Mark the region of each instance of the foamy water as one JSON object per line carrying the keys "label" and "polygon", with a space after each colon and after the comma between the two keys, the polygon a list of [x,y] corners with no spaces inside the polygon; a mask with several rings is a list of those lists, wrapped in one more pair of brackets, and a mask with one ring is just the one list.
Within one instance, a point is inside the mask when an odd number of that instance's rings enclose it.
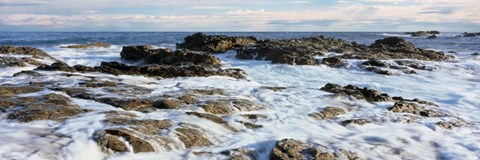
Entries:
{"label": "foamy water", "polygon": [[[185,115],[182,111],[196,110],[191,108],[183,108],[176,110],[143,113],[131,111],[142,119],[168,119],[197,125],[208,130],[206,135],[215,145],[208,147],[196,148],[192,150],[218,153],[229,149],[242,148],[254,150],[254,159],[268,159],[269,153],[276,141],[285,138],[294,138],[305,142],[347,149],[356,152],[362,157],[370,159],[480,159],[480,92],[480,57],[474,57],[467,54],[480,51],[471,49],[467,51],[458,48],[463,52],[457,59],[445,62],[426,62],[430,66],[434,66],[434,71],[420,71],[416,74],[399,73],[393,76],[385,76],[362,70],[354,66],[358,61],[354,60],[348,61],[351,67],[343,68],[332,68],[325,66],[305,66],[273,65],[265,61],[236,60],[234,51],[216,55],[221,59],[225,68],[241,68],[247,72],[249,78],[242,80],[219,76],[209,77],[158,79],[139,76],[116,76],[91,73],[85,75],[108,79],[113,78],[128,84],[152,89],[151,97],[189,89],[222,88],[231,97],[246,99],[267,105],[266,109],[241,113],[260,113],[269,117],[256,122],[264,128],[234,132],[210,121]],[[103,154],[92,138],[94,131],[107,127],[100,122],[106,118],[101,112],[111,110],[123,110],[108,105],[86,100],[74,99],[73,102],[83,108],[94,110],[79,117],[73,118],[64,122],[38,121],[30,123],[21,123],[0,119],[0,159],[132,159],[223,159],[222,155],[196,155],[190,150],[180,148],[169,151],[160,151],[152,153],[123,153],[110,156]],[[441,120],[449,120],[449,117],[431,118],[421,119],[411,124],[392,122],[402,118],[401,114],[390,112],[385,109],[392,106],[392,102],[385,102],[372,104],[367,102],[338,97],[332,98],[329,93],[318,90],[327,83],[350,84],[374,89],[387,93],[392,96],[400,96],[411,99],[416,98],[433,102],[439,105],[439,110],[453,116],[468,121],[467,126],[446,130],[438,127],[434,124]],[[54,57],[71,65],[81,64],[91,66],[99,65],[101,61],[120,61],[121,44],[107,49],[89,49],[85,50],[65,49],[54,46],[41,48]],[[29,77],[11,77],[12,74],[22,70],[29,70],[33,67],[1,69],[0,84],[22,84],[31,81],[58,81],[66,86],[76,83],[74,79],[55,76],[59,72],[40,72],[51,77],[44,79],[37,79]],[[319,111],[328,106],[337,106],[350,109],[347,113],[333,120],[315,120],[307,115]],[[343,126],[337,123],[351,118],[364,118],[376,121],[362,126]],[[235,127],[243,128],[234,122],[242,119],[236,115],[226,120]],[[263,89],[263,86],[288,88],[279,92]],[[45,90],[31,95],[39,95],[51,93],[64,93]],[[439,47],[435,49],[441,50],[449,47]],[[469,46],[463,48],[476,48]]]}

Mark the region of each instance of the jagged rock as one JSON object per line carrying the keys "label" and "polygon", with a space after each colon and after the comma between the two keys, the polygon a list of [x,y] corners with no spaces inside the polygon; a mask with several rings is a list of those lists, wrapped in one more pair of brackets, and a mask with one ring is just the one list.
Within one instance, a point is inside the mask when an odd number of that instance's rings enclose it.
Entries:
{"label": "jagged rock", "polygon": [[363,62],[362,65],[367,66],[372,66],[383,67],[387,67],[391,66],[387,63],[376,59],[370,59],[370,60]]}
{"label": "jagged rock", "polygon": [[393,73],[387,70],[377,67],[365,67],[365,70],[377,73],[377,74],[388,75],[390,76],[394,74]]}
{"label": "jagged rock", "polygon": [[328,148],[324,146],[318,145],[320,146],[313,146],[309,145],[297,140],[291,139],[282,139],[284,140],[277,141],[274,147],[271,151],[269,159],[272,160],[287,160],[308,159],[323,160],[344,159],[353,160],[360,159],[355,153],[342,149],[338,149],[337,148],[338,152],[334,152],[331,148]]}
{"label": "jagged rock", "polygon": [[332,119],[339,115],[344,114],[345,114],[345,111],[343,109],[336,107],[325,107],[321,112],[317,113],[312,113],[308,115],[316,119]]}
{"label": "jagged rock", "polygon": [[7,115],[7,119],[13,119],[17,120],[21,122],[29,122],[39,120],[52,120],[59,121],[85,112],[85,110],[82,110],[79,106],[71,104],[69,99],[61,95],[55,94],[48,94],[43,96],[31,97],[11,97],[10,101],[12,106],[10,106],[12,111],[11,113]]}
{"label": "jagged rock", "polygon": [[348,96],[353,97],[357,99],[363,99],[370,102],[380,102],[393,101],[393,100],[388,94],[379,92],[379,91],[374,90],[366,88],[361,88],[351,85],[350,85],[343,87],[339,85],[329,83],[320,89],[327,92],[333,93],[337,96]]}
{"label": "jagged rock", "polygon": [[58,62],[51,65],[42,65],[35,70],[57,71],[74,72],[98,72],[116,75],[143,75],[153,77],[173,78],[174,77],[197,77],[220,76],[227,76],[235,78],[245,78],[245,72],[239,69],[225,69],[208,67],[195,65],[189,66],[169,66],[161,65],[135,66],[131,66],[117,62],[102,62],[100,66],[93,67],[89,67],[81,65],[77,65],[73,67],[71,67],[66,64],[62,62]]}
{"label": "jagged rock", "polygon": [[179,138],[184,144],[186,148],[198,147],[214,145],[213,144],[211,141],[204,137],[203,133],[200,131],[196,129],[186,127],[183,127],[175,129]]}
{"label": "jagged rock", "polygon": [[104,43],[98,42],[96,43],[83,44],[71,45],[65,46],[61,46],[61,48],[80,49],[97,48],[110,48],[111,46],[111,44]]}
{"label": "jagged rock", "polygon": [[363,46],[357,49],[359,51],[349,54],[345,54],[339,57],[349,59],[413,59],[433,61],[441,61],[450,58],[443,53],[434,51],[417,48],[411,43],[402,38],[396,37],[388,37],[386,38],[375,41],[376,42],[369,46]]}
{"label": "jagged rock", "polygon": [[372,123],[369,120],[365,119],[349,119],[351,120],[346,120],[341,122],[341,125],[346,126],[347,126],[351,124],[363,125],[365,124]]}
{"label": "jagged rock", "polygon": [[197,116],[197,117],[206,119],[216,123],[222,124],[226,124],[227,122],[220,117],[210,114],[205,113],[193,112],[186,112],[187,115],[192,115]]}
{"label": "jagged rock", "polygon": [[192,95],[184,95],[180,97],[179,98],[179,99],[187,104],[193,104],[197,103],[197,102],[196,98]]}
{"label": "jagged rock", "polygon": [[130,60],[144,60],[148,64],[171,65],[201,65],[217,67],[221,67],[221,61],[217,58],[207,53],[198,52],[194,52],[187,50],[180,50],[174,51],[170,49],[154,49],[149,46],[127,46],[122,48],[121,56],[123,59]]}
{"label": "jagged rock", "polygon": [[251,129],[256,129],[264,127],[262,126],[264,125],[259,125],[254,123],[241,121],[240,123],[242,123],[246,128]]}
{"label": "jagged rock", "polygon": [[414,103],[402,101],[400,102],[396,102],[392,107],[386,108],[390,111],[400,113],[409,113],[419,115],[425,117],[437,117],[441,115],[437,112],[432,110],[425,109],[425,108],[420,106],[415,103]]}
{"label": "jagged rock", "polygon": [[233,113],[233,109],[231,107],[230,103],[227,101],[219,100],[221,101],[209,101],[205,103],[202,107],[205,111],[214,114],[219,114],[228,115]]}
{"label": "jagged rock", "polygon": [[465,37],[475,37],[479,35],[480,35],[480,34],[474,33],[470,33],[466,32],[464,33],[460,36]]}
{"label": "jagged rock", "polygon": [[179,100],[169,99],[163,99],[165,100],[160,100],[156,102],[155,102],[154,106],[155,108],[164,109],[176,109],[180,108],[183,102]]}
{"label": "jagged rock", "polygon": [[438,37],[436,35],[432,35],[427,37],[429,39],[436,39]]}
{"label": "jagged rock", "polygon": [[408,34],[412,36],[412,37],[427,36],[434,36],[438,34],[440,34],[440,32],[438,31],[419,31],[415,32],[405,32],[405,34]]}
{"label": "jagged rock", "polygon": [[345,61],[337,57],[329,57],[327,58],[323,58],[322,62],[321,63],[328,66],[340,66],[345,64]]}
{"label": "jagged rock", "polygon": [[448,121],[450,122],[443,121],[439,121],[441,122],[437,122],[436,125],[437,126],[445,129],[452,130],[454,128],[461,127],[465,125],[458,121]]}
{"label": "jagged rock", "polygon": [[269,116],[258,114],[245,114],[243,115],[242,116],[249,119],[263,119],[268,117]]}
{"label": "jagged rock", "polygon": [[320,37],[304,38],[300,39],[284,40],[266,40],[258,42],[256,45],[242,48],[237,50],[237,54],[236,57],[240,59],[245,59],[268,60],[275,64],[275,63],[303,65],[315,65],[318,63],[314,56],[319,56],[324,55],[325,52],[349,52],[354,51],[353,44],[343,40],[318,36]]}
{"label": "jagged rock", "polygon": [[254,103],[248,100],[242,99],[234,99],[232,102],[233,106],[241,111],[252,111],[262,109],[266,108],[265,107],[261,105]]}
{"label": "jagged rock", "polygon": [[104,103],[127,110],[134,110],[147,112],[153,110],[154,102],[153,100],[143,99],[126,99],[120,98],[109,97],[105,98],[96,98],[95,101],[99,102]]}
{"label": "jagged rock", "polygon": [[196,33],[194,34],[186,37],[184,42],[180,44],[176,44],[178,48],[183,48],[198,51],[221,53],[234,48],[249,45],[255,44],[258,40],[254,37],[232,37],[221,35],[207,35],[203,33]]}

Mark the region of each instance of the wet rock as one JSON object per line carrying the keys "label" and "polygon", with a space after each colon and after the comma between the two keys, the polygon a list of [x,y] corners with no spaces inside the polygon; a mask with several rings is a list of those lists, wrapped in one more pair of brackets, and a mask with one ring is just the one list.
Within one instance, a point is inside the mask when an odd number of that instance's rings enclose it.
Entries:
{"label": "wet rock", "polygon": [[33,71],[23,71],[16,73],[12,76],[15,77],[25,76],[38,77],[43,76],[43,75],[37,72]]}
{"label": "wet rock", "polygon": [[256,129],[264,127],[262,126],[264,125],[259,125],[254,123],[241,121],[240,123],[242,123],[246,128],[251,129]]}
{"label": "wet rock", "polygon": [[225,93],[226,92],[222,89],[191,89],[187,91],[188,94],[192,94],[209,95],[224,95]]}
{"label": "wet rock", "polygon": [[393,112],[402,113],[409,113],[419,115],[425,117],[438,117],[441,115],[437,112],[432,110],[424,109],[426,108],[422,107],[415,103],[409,102],[399,101],[401,102],[397,102],[391,107],[390,107],[386,109]]}
{"label": "wet rock", "polygon": [[475,56],[480,56],[480,53],[473,53],[470,55]]}
{"label": "wet rock", "polygon": [[251,111],[263,109],[265,108],[264,106],[257,104],[248,100],[242,99],[234,99],[232,102],[233,106],[241,111]]}
{"label": "wet rock", "polygon": [[128,99],[109,97],[105,97],[107,98],[98,98],[94,100],[98,102],[104,103],[127,110],[135,110],[139,111],[148,112],[153,110],[154,102],[153,100],[143,99]]}
{"label": "wet rock", "polygon": [[337,57],[329,57],[327,58],[323,58],[322,62],[321,63],[328,66],[341,66],[345,64],[345,61]]}
{"label": "wet rock", "polygon": [[184,144],[186,148],[198,147],[207,146],[213,145],[213,143],[204,136],[202,132],[196,129],[185,127],[175,129],[179,138]]}
{"label": "wet rock", "polygon": [[85,110],[82,110],[79,106],[71,104],[69,99],[61,95],[55,94],[48,94],[43,96],[33,97],[24,97],[12,98],[13,101],[15,101],[16,108],[13,108],[11,113],[7,115],[7,119],[13,119],[17,120],[21,122],[29,122],[39,120],[49,120],[60,121],[65,119],[71,117],[75,116],[79,114],[85,113]]}
{"label": "wet rock", "polygon": [[316,119],[332,119],[339,115],[344,114],[345,114],[345,111],[343,109],[336,107],[325,107],[321,112],[317,113],[312,113],[308,115]]}
{"label": "wet rock", "polygon": [[243,115],[242,116],[249,119],[264,119],[268,117],[269,116],[258,114],[245,114]]}
{"label": "wet rock", "polygon": [[284,87],[275,87],[263,86],[260,88],[271,90],[275,92],[279,92],[284,90],[288,88]]}
{"label": "wet rock", "polygon": [[324,160],[343,159],[347,159],[351,160],[356,159],[360,159],[356,154],[350,151],[343,149],[336,149],[338,152],[332,151],[332,148],[328,148],[320,145],[316,146],[309,145],[297,140],[291,139],[282,139],[284,140],[277,141],[274,147],[271,151],[269,159],[272,160],[280,160],[307,159]]}
{"label": "wet rock", "polygon": [[0,85],[0,96],[11,96],[21,94],[22,94],[37,92],[41,91],[45,88],[39,87],[41,86],[29,85],[23,86],[5,85]]}
{"label": "wet rock", "polygon": [[364,62],[360,65],[369,66],[383,67],[387,67],[391,66],[387,63],[376,59],[371,59],[369,60]]}
{"label": "wet rock", "polygon": [[94,134],[94,138],[102,149],[113,152],[125,152],[129,151],[125,143],[121,140],[119,139],[121,138],[126,141],[132,146],[133,150],[134,153],[145,152],[154,152],[155,150],[153,146],[148,142],[134,134],[133,132],[126,129],[118,128],[120,129],[108,129],[101,131],[97,132]]}
{"label": "wet rock", "polygon": [[83,44],[71,45],[65,46],[61,46],[61,48],[80,49],[97,48],[110,48],[111,46],[111,44],[104,43],[98,42],[96,43]]}
{"label": "wet rock", "polygon": [[365,70],[377,73],[377,74],[386,75],[390,76],[394,74],[393,73],[387,70],[377,67],[365,67]]}
{"label": "wet rock", "polygon": [[357,99],[364,100],[371,102],[382,102],[393,101],[393,100],[388,94],[379,92],[379,91],[374,90],[366,88],[367,87],[361,88],[352,85],[348,85],[344,87],[340,86],[340,85],[328,83],[323,87],[320,89],[327,92],[333,93],[337,96],[348,96],[353,97]]}
{"label": "wet rock", "polygon": [[156,104],[152,105],[156,108],[161,109],[176,109],[180,108],[183,103],[182,101],[173,99],[163,99],[165,100],[160,100],[154,103]]}
{"label": "wet rock", "polygon": [[186,37],[184,42],[180,44],[176,44],[178,48],[183,48],[191,50],[208,52],[221,53],[234,48],[244,46],[255,44],[258,40],[254,37],[232,37],[221,35],[207,35],[203,33],[196,33],[194,34]]}
{"label": "wet rock", "polygon": [[4,54],[23,55],[29,55],[33,57],[34,58],[46,58],[57,61],[57,60],[49,55],[45,52],[39,49],[30,47],[23,47],[5,46],[0,46],[0,54]]}
{"label": "wet rock", "polygon": [[171,65],[177,65],[175,66],[184,65],[201,65],[217,67],[221,67],[221,61],[217,58],[207,53],[199,52],[194,52],[187,50],[180,50],[174,51],[170,49],[154,49],[149,46],[127,46],[122,48],[121,56],[123,59],[130,60],[144,60],[148,64]]}
{"label": "wet rock", "polygon": [[220,117],[210,114],[205,113],[193,112],[186,112],[187,115],[192,115],[197,116],[197,117],[206,119],[216,123],[222,124],[226,124],[227,122]]}
{"label": "wet rock", "polygon": [[20,59],[15,57],[0,57],[0,68],[13,67],[25,67],[26,65],[23,60]]}
{"label": "wet rock", "polygon": [[437,126],[442,128],[445,129],[451,130],[455,128],[464,126],[465,125],[458,121],[439,121],[441,122],[437,122],[436,125]]}
{"label": "wet rock", "polygon": [[340,124],[344,126],[347,126],[351,124],[363,125],[365,124],[372,123],[369,120],[365,119],[349,119],[351,120],[346,120],[341,122]]}
{"label": "wet rock", "polygon": [[417,48],[411,43],[402,38],[396,37],[388,37],[386,38],[375,41],[376,42],[369,46],[364,46],[357,49],[359,51],[349,54],[345,54],[339,57],[347,59],[413,59],[433,61],[441,61],[450,58],[443,53],[434,51]]}
{"label": "wet rock", "polygon": [[221,101],[209,101],[205,103],[202,107],[205,111],[213,114],[217,114],[228,115],[233,113],[234,112],[232,108],[231,107],[230,103],[228,101],[224,101],[220,100]]}
{"label": "wet rock", "polygon": [[306,38],[287,40],[266,40],[258,42],[256,45],[242,48],[238,49],[236,57],[240,59],[245,59],[268,60],[275,64],[276,63],[296,65],[314,65],[318,64],[317,59],[316,61],[315,56],[320,56],[327,52],[349,52],[354,51],[353,44],[343,40],[331,38],[321,36],[319,37]]}
{"label": "wet rock", "polygon": [[117,62],[102,62],[100,66],[90,67],[78,65],[71,67],[66,64],[62,62],[58,62],[51,65],[42,65],[35,70],[57,71],[74,72],[97,72],[110,74],[117,75],[143,75],[151,77],[161,77],[165,78],[182,77],[198,77],[221,76],[227,76],[235,78],[242,78],[246,77],[245,73],[241,70],[237,69],[224,69],[213,67],[200,66],[196,65],[190,66],[169,66],[161,65],[135,66],[131,66]]}
{"label": "wet rock", "polygon": [[426,38],[428,39],[436,39],[438,37],[435,35],[431,35]]}
{"label": "wet rock", "polygon": [[180,97],[179,96],[179,100],[180,100],[186,103],[187,104],[193,104],[197,103],[197,99],[192,95],[184,95]]}
{"label": "wet rock", "polygon": [[86,87],[93,88],[110,87],[117,87],[118,85],[119,84],[115,82],[101,81],[87,81],[89,82],[81,83],[80,84],[80,85],[84,85]]}

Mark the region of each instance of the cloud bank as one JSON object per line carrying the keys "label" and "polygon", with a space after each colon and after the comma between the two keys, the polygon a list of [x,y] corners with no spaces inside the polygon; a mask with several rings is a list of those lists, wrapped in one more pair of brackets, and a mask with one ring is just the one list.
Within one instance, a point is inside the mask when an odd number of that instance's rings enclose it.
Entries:
{"label": "cloud bank", "polygon": [[477,8],[480,4],[478,0],[351,0],[324,0],[320,1],[304,0],[233,0],[229,1],[211,0],[202,1],[190,0],[167,1],[163,0],[140,0],[136,1],[116,0],[73,0],[69,1],[57,0],[32,0],[28,2],[21,2],[17,0],[0,0],[0,31],[399,31],[422,30],[463,31],[474,31],[480,29],[480,13]]}

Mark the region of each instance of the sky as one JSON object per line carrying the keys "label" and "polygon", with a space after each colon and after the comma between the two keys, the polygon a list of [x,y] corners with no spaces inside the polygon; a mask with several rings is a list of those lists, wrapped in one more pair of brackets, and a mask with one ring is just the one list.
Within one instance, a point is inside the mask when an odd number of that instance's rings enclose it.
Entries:
{"label": "sky", "polygon": [[459,32],[470,31],[480,31],[480,0],[201,0],[62,0],[0,0],[0,31],[403,31],[434,30]]}

